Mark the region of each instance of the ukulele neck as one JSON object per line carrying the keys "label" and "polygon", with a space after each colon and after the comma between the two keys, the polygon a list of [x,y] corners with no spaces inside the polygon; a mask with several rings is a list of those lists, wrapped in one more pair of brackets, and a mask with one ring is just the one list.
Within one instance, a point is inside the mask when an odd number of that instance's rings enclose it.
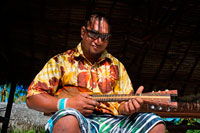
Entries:
{"label": "ukulele neck", "polygon": [[165,94],[153,95],[148,94],[144,95],[146,94],[140,95],[129,95],[125,94],[113,95],[101,95],[95,94],[90,96],[92,96],[92,100],[93,99],[99,102],[116,102],[127,101],[131,99],[138,98],[142,98],[144,100],[158,100],[158,99],[162,101],[163,100],[170,99],[170,95],[169,94]]}

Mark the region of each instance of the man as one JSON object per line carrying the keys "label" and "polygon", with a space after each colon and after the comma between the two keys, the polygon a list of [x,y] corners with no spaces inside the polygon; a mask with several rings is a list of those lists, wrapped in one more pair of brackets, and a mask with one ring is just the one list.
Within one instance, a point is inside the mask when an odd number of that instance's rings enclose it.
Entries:
{"label": "man", "polygon": [[[27,101],[28,107],[44,112],[56,112],[49,120],[45,128],[47,132],[55,132],[57,133],[62,132],[79,133],[111,132],[115,133],[120,132],[165,132],[165,125],[161,118],[152,113],[137,113],[140,109],[144,101],[140,98],[132,99],[128,101],[118,102],[98,102],[93,100],[91,96],[85,93],[81,93],[70,98],[64,98],[60,99],[54,96],[57,92],[58,94],[63,86],[68,87],[77,86],[87,88],[93,93],[106,94],[132,94],[133,90],[131,82],[125,69],[121,62],[119,61],[105,50],[109,42],[110,34],[110,26],[108,20],[104,15],[97,13],[93,13],[86,18],[85,24],[81,29],[81,36],[82,40],[75,49],[69,50],[50,59],[31,84],[28,90]],[[142,85],[135,93],[142,93],[143,89]]]}

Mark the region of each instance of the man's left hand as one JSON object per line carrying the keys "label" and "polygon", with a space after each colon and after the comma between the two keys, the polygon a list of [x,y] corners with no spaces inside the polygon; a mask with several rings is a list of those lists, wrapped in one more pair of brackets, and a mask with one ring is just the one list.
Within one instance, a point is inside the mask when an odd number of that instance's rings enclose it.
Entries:
{"label": "man's left hand", "polygon": [[[123,101],[119,107],[119,113],[125,115],[130,115],[134,113],[139,111],[143,103],[143,100],[140,98],[138,97],[134,99],[130,99],[129,101],[124,102]],[[144,88],[143,86],[140,86],[136,92],[136,94],[141,94]]]}

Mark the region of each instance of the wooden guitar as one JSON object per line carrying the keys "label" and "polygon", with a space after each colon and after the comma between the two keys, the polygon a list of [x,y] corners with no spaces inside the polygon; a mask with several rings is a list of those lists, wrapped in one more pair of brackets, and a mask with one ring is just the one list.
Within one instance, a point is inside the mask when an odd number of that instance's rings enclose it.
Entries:
{"label": "wooden guitar", "polygon": [[172,107],[172,109],[177,108],[177,102],[173,102],[171,98],[177,96],[177,90],[171,90],[152,92],[148,93],[144,93],[140,95],[136,95],[118,94],[96,94],[85,88],[80,87],[68,86],[66,87],[61,88],[56,95],[59,98],[68,98],[73,97],[79,94],[80,93],[87,93],[91,95],[92,99],[93,99],[99,102],[116,102],[127,101],[130,99],[132,99],[138,97],[142,98],[145,104],[151,105],[148,110],[144,108],[142,111],[147,112],[154,112],[149,110],[156,110],[168,112]]}

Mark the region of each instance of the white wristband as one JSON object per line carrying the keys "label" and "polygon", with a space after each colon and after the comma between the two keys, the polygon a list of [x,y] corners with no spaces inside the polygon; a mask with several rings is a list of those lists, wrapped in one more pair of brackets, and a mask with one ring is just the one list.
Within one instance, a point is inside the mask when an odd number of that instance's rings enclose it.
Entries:
{"label": "white wristband", "polygon": [[66,105],[68,98],[61,98],[63,99],[59,99],[57,103],[57,109],[59,110],[67,108],[66,107]]}

